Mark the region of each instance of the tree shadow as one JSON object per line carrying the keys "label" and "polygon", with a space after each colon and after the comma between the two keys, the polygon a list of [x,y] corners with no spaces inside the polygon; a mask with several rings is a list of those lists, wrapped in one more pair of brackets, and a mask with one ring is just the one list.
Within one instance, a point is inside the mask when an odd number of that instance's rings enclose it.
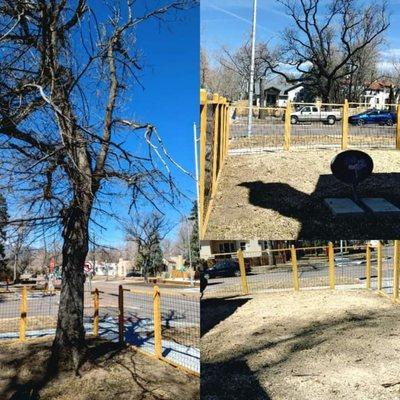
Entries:
{"label": "tree shadow", "polygon": [[[252,373],[245,360],[234,359],[226,362],[220,362],[212,363],[202,362],[201,367],[201,371],[200,390],[203,397],[210,396],[210,398],[218,400],[245,400],[249,399],[254,400],[270,400],[271,398],[267,392],[262,386],[256,376]],[[228,380],[229,384],[225,384],[225,380]]]}
{"label": "tree shadow", "polygon": [[[75,370],[71,364],[62,365],[55,362],[51,354],[52,341],[41,342],[29,343],[24,346],[23,350],[18,350],[6,360],[2,359],[1,362],[2,368],[12,371],[11,376],[7,378],[8,382],[0,391],[0,398],[12,400],[40,400],[40,391],[47,385],[61,374],[66,374],[75,375]],[[83,361],[83,363],[88,363],[95,364],[101,359],[105,358],[109,360],[119,353],[123,348],[118,343],[114,343],[107,341],[96,341],[92,339],[85,342],[87,347]],[[29,370],[30,379],[24,378]]]}
{"label": "tree shadow", "polygon": [[[366,239],[373,239],[377,237],[388,239],[395,237],[398,233],[398,225],[400,221],[400,216],[377,215],[367,212],[359,216],[334,216],[324,202],[325,198],[331,197],[336,198],[342,197],[353,198],[351,187],[340,182],[332,175],[320,175],[314,192],[310,194],[298,190],[287,183],[255,181],[242,182],[238,186],[245,187],[249,190],[248,197],[250,204],[258,207],[277,211],[280,215],[300,222],[301,227],[296,237],[284,237],[288,239],[316,240],[328,236],[331,240],[350,239],[360,236]],[[400,193],[396,190],[400,185],[400,173],[374,173],[357,187],[358,197],[382,197],[400,208]]]}
{"label": "tree shadow", "polygon": [[[313,322],[309,325],[279,339],[269,336],[268,338],[269,327],[262,328],[252,334],[252,337],[243,337],[243,347],[237,349],[233,355],[221,361],[224,354],[219,354],[215,363],[212,359],[202,362],[201,389],[202,395],[216,398],[222,400],[234,398],[238,400],[253,399],[271,399],[270,395],[264,389],[264,384],[260,383],[258,376],[268,377],[268,373],[274,373],[271,369],[277,366],[281,366],[288,362],[299,353],[306,350],[310,350],[335,337],[344,337],[346,332],[360,326],[374,327],[379,325],[375,318],[379,314],[372,312],[367,316],[348,313],[346,317]],[[264,354],[265,350],[271,350],[282,345],[286,345],[285,351],[278,357],[270,357],[273,361],[262,363],[255,369],[250,369],[247,364],[248,358],[256,354]]]}
{"label": "tree shadow", "polygon": [[[41,400],[42,390],[46,388],[46,398],[49,398],[48,388],[53,393],[59,394],[52,386],[61,384],[61,389],[65,385],[82,386],[78,395],[96,398],[96,393],[104,398],[128,398],[134,389],[135,398],[144,399],[165,400],[165,392],[173,392],[181,394],[173,398],[179,399],[196,398],[185,394],[188,390],[194,393],[199,391],[198,387],[194,386],[196,378],[191,378],[156,360],[151,360],[133,350],[129,347],[101,339],[90,339],[86,341],[87,347],[85,361],[81,369],[81,378],[75,376],[74,370],[63,366],[59,369],[55,369],[50,362],[51,341],[32,343],[25,346],[23,352],[19,347],[15,354],[7,354],[8,361],[4,361],[5,353],[1,354],[2,369],[8,369],[7,378],[9,384],[0,386],[0,399],[15,400]],[[130,372],[121,376],[120,371]],[[102,378],[106,380],[102,386],[101,382]],[[26,379],[28,369],[30,373]],[[105,376],[112,380],[108,381]],[[76,390],[71,391],[76,394]]]}
{"label": "tree shadow", "polygon": [[231,315],[239,308],[248,302],[251,299],[237,296],[229,296],[231,297],[202,299],[201,302],[200,313],[201,311],[200,335],[202,337],[209,331],[222,321],[229,317]]}

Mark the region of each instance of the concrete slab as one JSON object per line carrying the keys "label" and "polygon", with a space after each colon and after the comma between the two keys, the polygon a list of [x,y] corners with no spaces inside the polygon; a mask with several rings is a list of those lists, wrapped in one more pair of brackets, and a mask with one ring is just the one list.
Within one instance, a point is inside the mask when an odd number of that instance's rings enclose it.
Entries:
{"label": "concrete slab", "polygon": [[333,214],[338,216],[347,215],[364,215],[364,210],[357,205],[354,201],[349,198],[327,198],[323,200],[328,207],[329,207]]}
{"label": "concrete slab", "polygon": [[384,198],[362,198],[361,200],[364,205],[371,211],[376,214],[388,214],[392,215],[399,214],[400,216],[400,209],[395,206]]}

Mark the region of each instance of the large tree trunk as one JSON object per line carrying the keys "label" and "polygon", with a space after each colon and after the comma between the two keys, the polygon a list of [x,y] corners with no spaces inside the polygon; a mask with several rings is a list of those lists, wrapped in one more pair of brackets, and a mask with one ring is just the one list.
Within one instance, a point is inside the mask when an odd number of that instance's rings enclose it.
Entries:
{"label": "large tree trunk", "polygon": [[63,257],[62,264],[62,282],[58,317],[56,335],[53,344],[53,356],[57,362],[68,360],[72,359],[74,366],[77,371],[82,361],[85,345],[85,332],[83,322],[84,300],[84,264],[88,251],[88,224],[90,211],[84,207],[74,206],[68,210],[63,220],[63,246],[62,253]]}

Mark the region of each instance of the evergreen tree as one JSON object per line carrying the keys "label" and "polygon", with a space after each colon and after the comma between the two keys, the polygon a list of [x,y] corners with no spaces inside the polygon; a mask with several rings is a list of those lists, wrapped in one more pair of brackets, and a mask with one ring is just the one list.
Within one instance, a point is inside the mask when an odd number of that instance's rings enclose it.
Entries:
{"label": "evergreen tree", "polygon": [[6,266],[5,257],[5,242],[6,238],[5,227],[8,221],[7,205],[5,200],[3,196],[1,194],[0,197],[0,273],[4,271]]}
{"label": "evergreen tree", "polygon": [[194,201],[189,218],[193,223],[192,231],[190,241],[190,253],[193,266],[198,266],[200,259],[200,250],[199,233],[198,210],[197,201]]}

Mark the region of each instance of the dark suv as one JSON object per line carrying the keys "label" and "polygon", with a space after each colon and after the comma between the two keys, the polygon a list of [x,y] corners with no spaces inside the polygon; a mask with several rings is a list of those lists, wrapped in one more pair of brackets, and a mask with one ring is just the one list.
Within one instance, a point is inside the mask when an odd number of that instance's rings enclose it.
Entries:
{"label": "dark suv", "polygon": [[[222,260],[217,262],[214,266],[209,268],[205,271],[204,276],[207,280],[210,279],[220,277],[227,277],[240,276],[240,270],[239,263],[236,261],[231,259]],[[248,272],[248,268],[246,268],[246,272]]]}

